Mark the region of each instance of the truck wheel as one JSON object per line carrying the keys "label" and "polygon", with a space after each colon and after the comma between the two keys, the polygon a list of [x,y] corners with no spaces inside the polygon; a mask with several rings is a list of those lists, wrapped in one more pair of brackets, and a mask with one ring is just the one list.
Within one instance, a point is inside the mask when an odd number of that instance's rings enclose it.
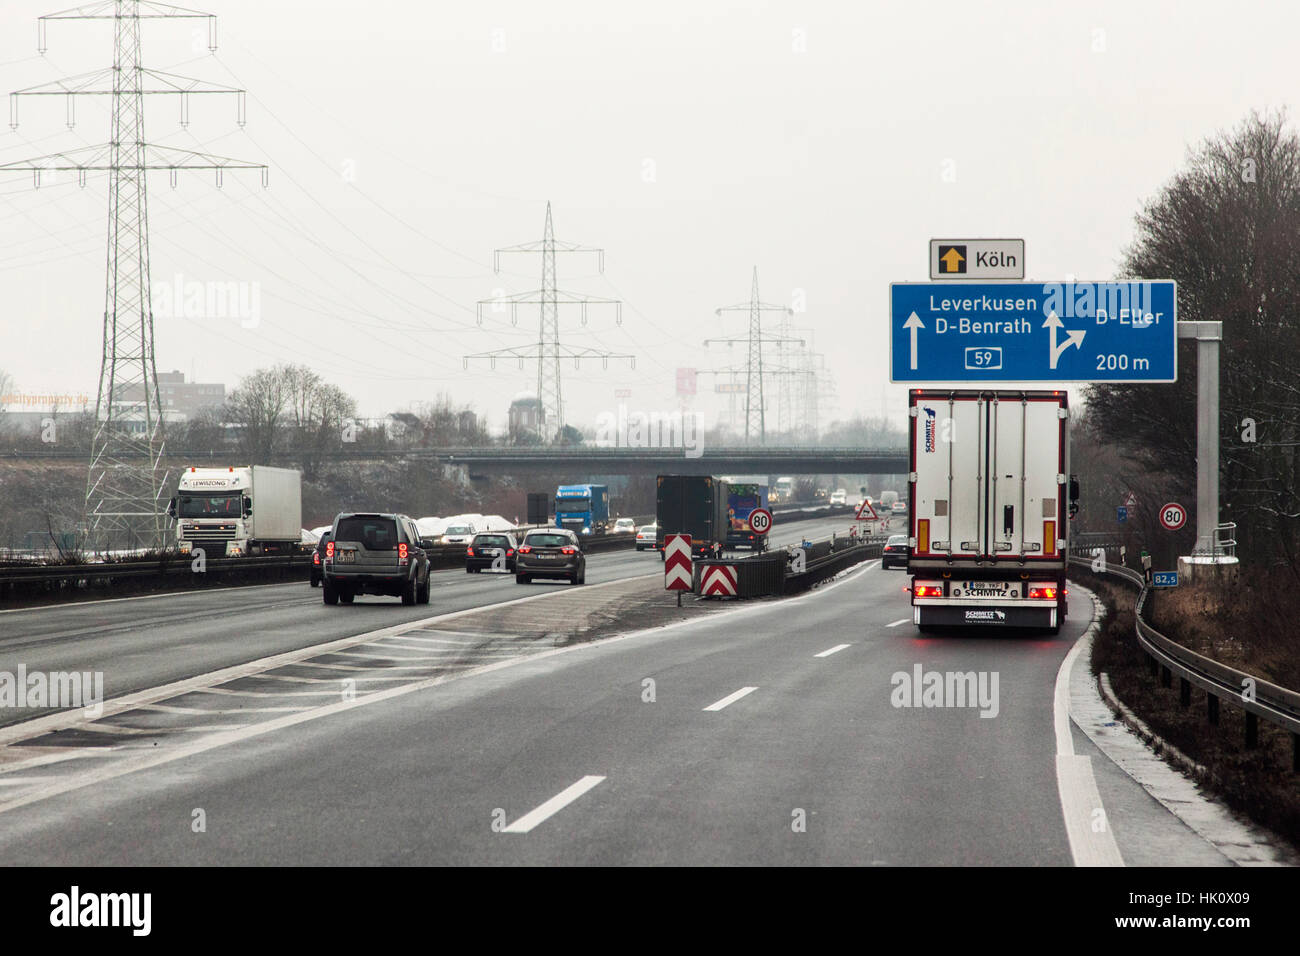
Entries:
{"label": "truck wheel", "polygon": [[415,578],[410,578],[406,583],[402,591],[401,598],[402,604],[406,606],[412,606],[416,604],[417,600],[417,588]]}
{"label": "truck wheel", "polygon": [[323,604],[331,606],[336,606],[339,600],[339,596],[335,587],[328,582],[323,583]]}
{"label": "truck wheel", "polygon": [[430,581],[426,578],[425,582],[417,588],[417,603],[426,605],[430,603]]}
{"label": "truck wheel", "polygon": [[346,605],[352,605],[355,599],[355,593],[350,591],[340,591],[339,596],[339,600]]}
{"label": "truck wheel", "polygon": [[520,574],[516,573],[516,584],[527,584],[531,583],[531,576],[524,574]]}

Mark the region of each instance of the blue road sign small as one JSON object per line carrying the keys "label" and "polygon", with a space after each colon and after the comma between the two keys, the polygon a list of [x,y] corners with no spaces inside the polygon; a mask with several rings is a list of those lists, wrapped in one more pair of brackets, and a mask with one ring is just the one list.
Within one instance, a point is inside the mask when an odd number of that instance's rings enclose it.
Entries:
{"label": "blue road sign small", "polygon": [[954,382],[1172,382],[1177,380],[1176,284],[1169,280],[1122,282],[967,282],[895,283],[891,285],[891,381],[899,383]]}
{"label": "blue road sign small", "polygon": [[1153,573],[1153,584],[1157,587],[1178,587],[1179,572],[1175,571],[1162,571]]}
{"label": "blue road sign small", "polygon": [[1117,506],[1117,523],[1125,523],[1128,519],[1128,508],[1125,506]]}

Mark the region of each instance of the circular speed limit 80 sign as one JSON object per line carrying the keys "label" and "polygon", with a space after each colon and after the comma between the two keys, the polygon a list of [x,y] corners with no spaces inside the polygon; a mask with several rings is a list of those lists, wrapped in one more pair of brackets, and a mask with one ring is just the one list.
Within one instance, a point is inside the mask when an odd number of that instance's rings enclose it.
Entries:
{"label": "circular speed limit 80 sign", "polygon": [[1186,509],[1180,504],[1171,502],[1162,506],[1160,513],[1160,520],[1163,527],[1171,531],[1177,531],[1183,527],[1187,519]]}
{"label": "circular speed limit 80 sign", "polygon": [[772,523],[772,513],[766,509],[761,508],[752,510],[749,516],[748,521],[751,529],[755,534],[764,535],[769,531]]}

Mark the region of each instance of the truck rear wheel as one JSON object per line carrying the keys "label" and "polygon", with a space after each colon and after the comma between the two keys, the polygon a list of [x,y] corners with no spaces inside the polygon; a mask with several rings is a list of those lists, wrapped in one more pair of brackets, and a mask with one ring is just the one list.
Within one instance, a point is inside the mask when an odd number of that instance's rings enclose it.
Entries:
{"label": "truck rear wheel", "polygon": [[402,591],[401,598],[402,604],[406,606],[412,606],[416,604],[417,600],[417,590],[415,578],[410,578],[406,583]]}
{"label": "truck rear wheel", "polygon": [[339,601],[339,596],[335,587],[327,581],[323,583],[323,604],[331,606],[336,606]]}
{"label": "truck rear wheel", "polygon": [[340,591],[339,596],[339,600],[346,605],[352,605],[355,599],[355,593],[350,591]]}

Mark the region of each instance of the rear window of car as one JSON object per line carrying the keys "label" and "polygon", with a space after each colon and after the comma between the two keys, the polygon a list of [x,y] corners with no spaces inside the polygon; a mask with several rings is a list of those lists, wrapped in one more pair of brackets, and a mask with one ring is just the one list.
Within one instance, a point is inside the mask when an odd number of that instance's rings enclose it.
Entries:
{"label": "rear window of car", "polygon": [[510,544],[508,538],[502,535],[477,535],[474,540],[474,544],[481,546],[506,547]]}
{"label": "rear window of car", "polygon": [[534,547],[561,547],[573,545],[573,539],[566,535],[556,534],[538,534],[534,533],[527,536],[525,543]]}
{"label": "rear window of car", "polygon": [[450,535],[461,535],[474,533],[472,527],[461,525],[447,527],[444,533]]}
{"label": "rear window of car", "polygon": [[342,542],[359,542],[368,550],[374,551],[383,550],[396,550],[398,545],[398,533],[396,521],[392,518],[354,516],[341,519],[338,524],[335,540]]}
{"label": "rear window of car", "polygon": [[655,526],[650,525],[640,527],[638,530],[639,533],[652,534],[655,532]]}
{"label": "rear window of car", "polygon": [[901,545],[905,545],[909,539],[904,535],[893,535],[888,538],[887,544],[890,546]]}

